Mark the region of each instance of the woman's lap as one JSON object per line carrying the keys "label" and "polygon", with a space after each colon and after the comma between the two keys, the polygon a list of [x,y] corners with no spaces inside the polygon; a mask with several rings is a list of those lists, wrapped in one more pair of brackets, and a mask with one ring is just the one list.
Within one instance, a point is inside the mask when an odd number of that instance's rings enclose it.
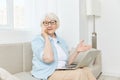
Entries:
{"label": "woman's lap", "polygon": [[88,74],[86,73],[86,69],[84,68],[85,69],[81,68],[78,68],[80,69],[70,70],[57,70],[50,76],[48,80],[90,80],[88,78]]}

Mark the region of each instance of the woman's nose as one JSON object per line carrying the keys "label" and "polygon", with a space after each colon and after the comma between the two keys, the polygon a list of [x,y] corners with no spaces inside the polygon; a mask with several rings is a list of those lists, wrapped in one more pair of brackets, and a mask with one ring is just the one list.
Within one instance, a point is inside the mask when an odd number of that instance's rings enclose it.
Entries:
{"label": "woman's nose", "polygon": [[50,23],[49,22],[48,27],[51,27],[53,25]]}

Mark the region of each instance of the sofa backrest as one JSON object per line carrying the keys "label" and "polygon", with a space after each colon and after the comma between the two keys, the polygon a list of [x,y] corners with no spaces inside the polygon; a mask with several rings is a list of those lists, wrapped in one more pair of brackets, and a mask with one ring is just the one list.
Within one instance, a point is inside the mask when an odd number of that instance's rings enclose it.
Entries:
{"label": "sofa backrest", "polygon": [[14,74],[15,73],[16,73],[24,71],[30,71],[32,67],[32,51],[30,42],[25,42],[23,43],[16,43],[4,44],[0,44],[0,67],[4,68],[10,72]]}

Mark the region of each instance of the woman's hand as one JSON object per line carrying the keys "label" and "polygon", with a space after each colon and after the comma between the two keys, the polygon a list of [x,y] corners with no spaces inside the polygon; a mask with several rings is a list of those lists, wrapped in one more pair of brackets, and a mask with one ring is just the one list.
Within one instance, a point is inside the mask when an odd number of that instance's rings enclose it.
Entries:
{"label": "woman's hand", "polygon": [[41,33],[44,38],[48,37],[48,32],[46,27],[42,26],[42,30]]}
{"label": "woman's hand", "polygon": [[68,65],[72,64],[75,59],[76,59],[77,55],[81,52],[86,51],[92,48],[91,47],[90,45],[86,45],[84,44],[84,40],[81,40],[79,44],[78,44],[76,49],[70,56],[68,61]]}
{"label": "woman's hand", "polygon": [[86,51],[92,48],[91,45],[88,45],[84,44],[84,40],[81,40],[79,44],[77,45],[77,49],[76,47],[78,53],[81,52]]}

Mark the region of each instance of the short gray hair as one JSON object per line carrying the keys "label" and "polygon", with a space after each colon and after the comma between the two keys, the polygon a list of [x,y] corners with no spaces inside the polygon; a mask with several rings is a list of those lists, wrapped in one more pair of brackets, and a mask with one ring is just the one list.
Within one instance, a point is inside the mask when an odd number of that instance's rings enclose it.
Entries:
{"label": "short gray hair", "polygon": [[60,23],[58,16],[53,13],[47,13],[43,18],[41,21],[41,27],[43,25],[43,21],[47,18],[51,19],[52,20],[56,20],[57,22],[57,27],[59,27]]}

